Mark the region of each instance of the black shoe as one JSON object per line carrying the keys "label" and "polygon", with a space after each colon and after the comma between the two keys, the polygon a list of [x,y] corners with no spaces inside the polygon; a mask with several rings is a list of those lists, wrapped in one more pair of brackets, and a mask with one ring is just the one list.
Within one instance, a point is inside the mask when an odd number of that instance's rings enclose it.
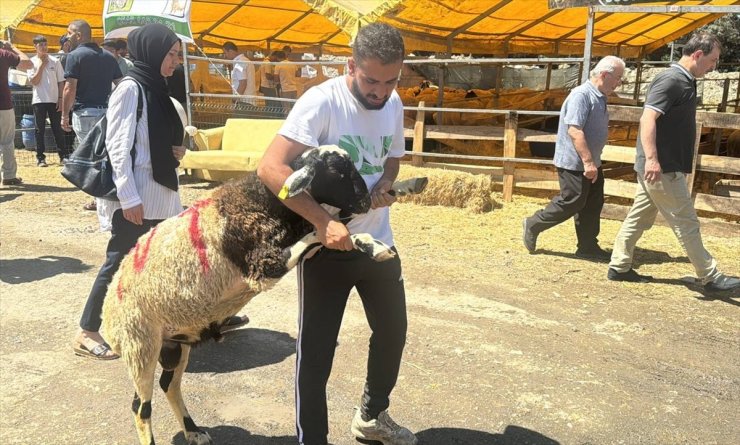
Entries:
{"label": "black shoe", "polygon": [[712,281],[705,284],[704,286],[706,290],[711,291],[723,291],[732,290],[740,288],[740,279],[738,278],[724,275],[720,275],[719,277]]}
{"label": "black shoe", "polygon": [[575,253],[576,257],[584,259],[590,259],[602,261],[609,261],[611,258],[611,252],[606,251],[602,249],[598,246],[588,249],[583,249],[579,248]]}
{"label": "black shoe", "polygon": [[650,282],[653,278],[652,276],[642,275],[639,274],[632,269],[630,269],[626,272],[621,273],[612,268],[609,268],[607,278],[612,281],[623,281],[641,283],[645,283]]}
{"label": "black shoe", "polygon": [[48,167],[48,165],[44,159],[40,159],[42,160],[38,160],[37,165],[39,167]]}
{"label": "black shoe", "polygon": [[523,244],[530,254],[534,253],[536,249],[537,234],[535,233],[529,228],[527,223],[528,219],[524,217],[523,222]]}

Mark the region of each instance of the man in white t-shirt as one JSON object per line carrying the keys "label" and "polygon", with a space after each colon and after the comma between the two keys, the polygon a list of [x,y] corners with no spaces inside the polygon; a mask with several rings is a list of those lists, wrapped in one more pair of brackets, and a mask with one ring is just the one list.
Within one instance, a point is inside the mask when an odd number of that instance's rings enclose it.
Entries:
{"label": "man in white t-shirt", "polygon": [[383,262],[374,262],[366,255],[353,249],[350,233],[366,233],[394,247],[388,208],[396,200],[389,192],[398,172],[401,158],[405,152],[402,102],[395,91],[403,63],[404,45],[400,33],[390,25],[375,23],[361,28],[355,40],[347,75],[331,79],[307,91],[296,103],[278,134],[267,149],[258,168],[258,175],[270,190],[277,194],[287,177],[293,172],[289,164],[309,147],[330,144],[338,145],[349,153],[371,192],[372,209],[345,224],[333,218],[307,193],[284,200],[285,205],[313,224],[325,249],[298,264],[300,305],[296,376],[296,422],[298,442],[303,445],[326,445],[328,433],[326,390],[341,322],[350,291],[354,286],[360,295],[371,330],[370,345],[364,394],[352,421],[351,432],[359,439],[380,441],[386,445],[415,445],[418,439],[408,429],[397,425],[388,415],[389,396],[397,381],[406,334],[407,324],[404,284],[399,257]]}
{"label": "man in white t-shirt", "polygon": [[[244,63],[250,60],[243,54],[239,52],[236,46],[233,42],[225,42],[222,47],[225,59],[236,61],[231,68],[231,78],[232,94],[239,95],[255,95],[256,90],[255,79],[255,70],[253,64]],[[253,98],[242,98],[238,102],[254,105],[255,101]]]}
{"label": "man in white t-shirt", "polygon": [[65,163],[71,149],[67,146],[61,124],[62,92],[65,80],[62,64],[56,57],[49,55],[47,40],[44,36],[38,35],[33,40],[36,51],[36,55],[31,58],[34,67],[28,70],[28,77],[32,86],[32,107],[34,112],[37,166],[42,167],[47,167],[45,152],[45,140],[46,120],[48,115],[61,164]]}

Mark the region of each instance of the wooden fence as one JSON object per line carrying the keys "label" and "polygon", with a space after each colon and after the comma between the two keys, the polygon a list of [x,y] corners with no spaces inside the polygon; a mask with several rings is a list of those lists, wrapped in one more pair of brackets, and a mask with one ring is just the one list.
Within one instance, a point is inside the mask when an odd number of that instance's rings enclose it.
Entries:
{"label": "wooden fence", "polygon": [[[556,169],[536,170],[526,166],[536,164],[553,165],[551,160],[525,158],[517,158],[515,149],[517,141],[532,142],[556,142],[555,134],[519,127],[519,117],[524,111],[506,111],[505,127],[425,125],[425,111],[429,110],[422,101],[418,106],[414,128],[406,130],[405,136],[412,139],[411,163],[416,166],[439,167],[488,174],[502,178],[504,202],[512,202],[514,187],[523,187],[552,190],[559,190]],[[693,192],[695,209],[735,217],[740,217],[740,196],[721,196],[697,192],[694,188],[696,171],[740,176],[740,158],[705,154],[699,154],[700,139],[703,128],[740,130],[740,114],[697,111],[697,135],[694,146],[694,163],[689,179],[689,187]],[[485,141],[503,141],[503,157],[498,157],[432,153],[423,152],[424,141],[442,139],[476,140]],[[607,145],[602,153],[602,161],[610,161],[628,164],[635,164],[635,147]],[[605,179],[605,195],[633,199],[637,183],[616,179]],[[638,123],[642,112],[642,108],[609,105],[610,122]],[[429,158],[443,158],[472,159],[502,162],[502,167],[491,167],[428,161]]]}

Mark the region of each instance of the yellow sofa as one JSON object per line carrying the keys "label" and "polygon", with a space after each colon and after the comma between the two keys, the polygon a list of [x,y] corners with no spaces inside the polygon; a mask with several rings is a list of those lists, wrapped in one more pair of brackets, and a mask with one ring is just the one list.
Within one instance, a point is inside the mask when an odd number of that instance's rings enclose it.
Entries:
{"label": "yellow sofa", "polygon": [[225,126],[206,130],[200,130],[193,136],[197,150],[189,150],[180,162],[180,168],[192,170],[193,176],[208,180],[221,181],[240,176],[246,172],[255,170],[264,152],[285,121],[278,119],[242,119],[232,118],[227,120]]}

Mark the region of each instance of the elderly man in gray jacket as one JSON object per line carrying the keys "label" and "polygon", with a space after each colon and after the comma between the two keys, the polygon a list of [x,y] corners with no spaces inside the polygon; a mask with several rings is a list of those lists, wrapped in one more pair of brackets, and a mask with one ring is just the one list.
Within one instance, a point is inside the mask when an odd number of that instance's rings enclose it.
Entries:
{"label": "elderly man in gray jacket", "polygon": [[600,60],[590,73],[590,79],[571,91],[561,108],[554,160],[554,164],[557,168],[561,192],[545,208],[524,219],[523,243],[530,253],[535,253],[537,237],[540,233],[574,217],[578,243],[576,253],[577,257],[606,261],[610,259],[610,254],[599,247],[597,238],[600,231],[600,215],[604,201],[604,181],[600,157],[608,138],[608,124],[607,97],[621,84],[625,65],[619,57],[607,56]]}

